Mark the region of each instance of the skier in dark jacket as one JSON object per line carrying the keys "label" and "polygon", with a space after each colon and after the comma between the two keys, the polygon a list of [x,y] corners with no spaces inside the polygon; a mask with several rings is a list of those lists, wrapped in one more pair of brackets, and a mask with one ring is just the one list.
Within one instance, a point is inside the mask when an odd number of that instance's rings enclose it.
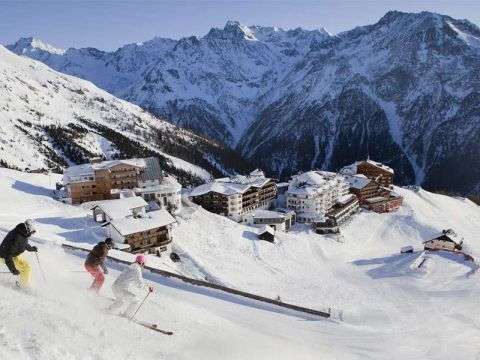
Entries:
{"label": "skier in dark jacket", "polygon": [[8,233],[0,245],[0,259],[5,263],[12,274],[19,276],[19,280],[15,283],[20,287],[26,287],[30,284],[31,270],[30,264],[20,255],[25,251],[36,252],[38,251],[37,246],[31,246],[28,242],[30,236],[36,232],[32,220],[27,220],[23,223],[21,223]]}
{"label": "skier in dark jacket", "polygon": [[105,260],[107,256],[109,250],[113,248],[113,241],[111,238],[107,238],[104,242],[99,242],[89,253],[84,264],[86,270],[93,276],[94,280],[89,290],[93,290],[98,293],[101,288],[103,284],[105,279],[104,274],[108,274],[108,270],[105,264]]}

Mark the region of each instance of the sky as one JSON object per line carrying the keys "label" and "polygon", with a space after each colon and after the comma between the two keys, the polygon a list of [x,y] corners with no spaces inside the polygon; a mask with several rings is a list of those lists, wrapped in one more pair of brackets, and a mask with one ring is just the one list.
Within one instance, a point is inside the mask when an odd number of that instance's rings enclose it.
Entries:
{"label": "sky", "polygon": [[161,0],[155,1],[133,0],[112,0],[104,1],[82,0],[62,0],[50,1],[44,0],[26,1],[22,0],[10,1],[0,0],[0,44],[12,44],[21,37],[32,36],[59,48],[78,47],[94,47],[105,50],[113,50],[123,45],[148,40],[156,36],[178,39],[182,37],[194,35],[203,36],[213,27],[223,27],[227,20],[236,20],[245,25],[256,25],[275,26],[287,29],[301,27],[308,29],[325,28],[333,34],[356,27],[374,23],[389,10],[397,10],[409,12],[431,11],[449,15],[455,18],[465,18],[480,26],[480,0],[421,1],[399,0],[366,1],[322,0],[258,0],[254,1],[212,0]]}

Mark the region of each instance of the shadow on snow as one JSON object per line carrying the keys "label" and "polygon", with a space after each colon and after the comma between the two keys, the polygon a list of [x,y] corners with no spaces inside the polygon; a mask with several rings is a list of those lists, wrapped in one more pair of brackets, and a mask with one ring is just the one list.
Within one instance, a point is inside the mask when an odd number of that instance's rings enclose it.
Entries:
{"label": "shadow on snow", "polygon": [[[146,271],[144,272],[144,278],[166,287],[173,288],[185,292],[205,296],[214,299],[238,305],[293,317],[310,321],[327,320],[321,317],[279,307],[272,304],[263,303],[259,301],[242,297],[237,295],[226,293],[219,290],[207,288],[186,283],[178,279],[170,278],[166,277]],[[121,264],[111,260],[108,260],[108,266],[118,271],[122,271],[127,265]],[[67,252],[73,254],[82,258],[86,258],[86,253],[82,251],[68,250],[64,250]]]}
{"label": "shadow on snow", "polygon": [[13,183],[12,187],[13,189],[33,195],[42,196],[51,196],[52,194],[52,190],[41,186],[33,185],[29,183],[22,181],[17,180]]}

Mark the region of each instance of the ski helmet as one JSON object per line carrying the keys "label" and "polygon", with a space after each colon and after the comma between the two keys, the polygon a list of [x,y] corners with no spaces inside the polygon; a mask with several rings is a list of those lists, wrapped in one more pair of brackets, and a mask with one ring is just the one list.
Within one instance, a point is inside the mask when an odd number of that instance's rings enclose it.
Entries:
{"label": "ski helmet", "polygon": [[135,260],[138,264],[143,265],[145,265],[146,261],[146,256],[141,254],[141,255],[136,256],[136,260]]}
{"label": "ski helmet", "polygon": [[24,223],[27,230],[29,234],[32,234],[36,232],[35,223],[34,225],[34,220],[30,219],[27,219]]}

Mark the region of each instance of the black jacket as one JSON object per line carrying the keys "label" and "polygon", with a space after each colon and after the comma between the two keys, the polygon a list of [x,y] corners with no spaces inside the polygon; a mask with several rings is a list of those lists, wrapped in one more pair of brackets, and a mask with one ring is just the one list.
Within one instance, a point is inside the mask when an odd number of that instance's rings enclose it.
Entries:
{"label": "black jacket", "polygon": [[28,242],[29,237],[31,235],[27,229],[26,225],[24,223],[20,223],[12,230],[7,234],[3,241],[0,245],[0,257],[4,259],[7,266],[12,273],[17,270],[14,265],[13,258],[23,253],[25,250],[30,251],[34,251],[35,248],[31,246]]}
{"label": "black jacket", "polygon": [[94,246],[94,247],[89,253],[87,257],[85,262],[85,266],[89,266],[93,267],[100,266],[106,273],[106,269],[105,260],[107,256],[109,249],[106,243],[104,242],[99,242],[99,243]]}

